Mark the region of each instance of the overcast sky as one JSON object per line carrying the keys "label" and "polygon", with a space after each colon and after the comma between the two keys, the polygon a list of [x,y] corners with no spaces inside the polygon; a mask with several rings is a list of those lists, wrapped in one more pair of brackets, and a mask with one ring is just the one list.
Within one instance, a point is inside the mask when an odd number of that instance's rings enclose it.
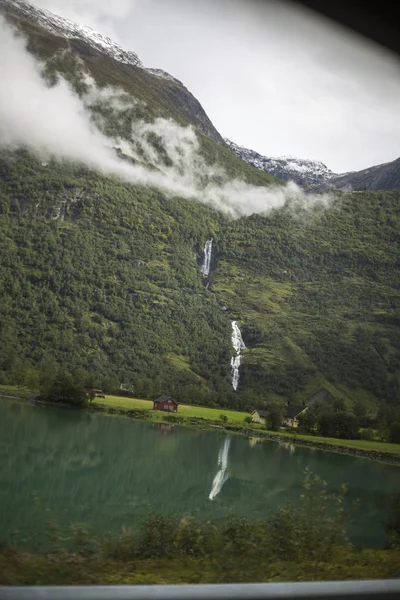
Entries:
{"label": "overcast sky", "polygon": [[125,48],[135,51],[146,66],[162,68],[181,80],[198,99],[220,133],[236,142],[268,156],[290,155],[321,160],[335,172],[361,169],[400,157],[400,66],[399,59],[377,46],[328,21],[281,1],[233,0],[31,0],[37,5],[91,27],[113,38]]}

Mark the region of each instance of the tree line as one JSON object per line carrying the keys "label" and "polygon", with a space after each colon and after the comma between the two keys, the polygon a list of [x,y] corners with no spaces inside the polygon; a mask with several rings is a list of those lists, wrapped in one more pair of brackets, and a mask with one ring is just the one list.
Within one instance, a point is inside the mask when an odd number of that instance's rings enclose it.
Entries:
{"label": "tree line", "polygon": [[[298,426],[295,432],[331,438],[348,439],[362,439],[370,441],[374,439],[384,442],[400,443],[400,407],[385,403],[380,405],[377,414],[373,415],[364,400],[356,400],[349,411],[343,398],[337,397],[333,402],[324,404],[318,401],[313,403],[297,416]],[[275,431],[280,430],[285,414],[285,408],[282,404],[274,403],[267,407],[266,428]]]}

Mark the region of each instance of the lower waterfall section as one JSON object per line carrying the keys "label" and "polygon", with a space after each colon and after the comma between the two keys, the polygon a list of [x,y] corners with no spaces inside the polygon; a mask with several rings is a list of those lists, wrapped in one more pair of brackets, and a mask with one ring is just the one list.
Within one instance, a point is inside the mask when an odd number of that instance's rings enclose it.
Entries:
{"label": "lower waterfall section", "polygon": [[[231,359],[231,382],[233,390],[236,391],[238,387],[240,378],[240,367],[242,360],[242,350],[246,349],[241,332],[235,320],[231,322],[232,330],[231,339],[232,345],[235,351],[235,355]],[[207,289],[209,285],[209,279],[211,264],[213,237],[210,237],[205,243],[203,251],[203,260],[200,269],[207,283]]]}
{"label": "lower waterfall section", "polygon": [[232,321],[232,334],[231,338],[232,344],[235,350],[235,355],[231,359],[231,377],[232,387],[235,392],[238,387],[240,376],[240,368],[242,356],[241,353],[242,350],[246,349],[242,336],[241,332],[238,326],[236,321]]}

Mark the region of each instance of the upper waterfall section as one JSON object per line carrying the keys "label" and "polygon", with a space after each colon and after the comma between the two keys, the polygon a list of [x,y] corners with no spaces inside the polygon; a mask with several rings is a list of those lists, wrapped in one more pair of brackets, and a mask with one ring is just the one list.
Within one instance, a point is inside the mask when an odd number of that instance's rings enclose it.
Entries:
{"label": "upper waterfall section", "polygon": [[201,266],[201,270],[204,276],[205,277],[209,277],[211,265],[212,251],[213,238],[212,237],[206,241],[203,252],[204,252],[202,265]]}

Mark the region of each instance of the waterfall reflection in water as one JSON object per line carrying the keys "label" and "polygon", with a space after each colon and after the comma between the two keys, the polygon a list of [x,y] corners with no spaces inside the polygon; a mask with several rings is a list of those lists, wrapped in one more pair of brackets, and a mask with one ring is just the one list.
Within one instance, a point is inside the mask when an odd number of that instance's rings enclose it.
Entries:
{"label": "waterfall reflection in water", "polygon": [[231,440],[228,436],[222,444],[218,454],[218,458],[217,462],[219,469],[213,480],[212,487],[209,495],[209,499],[212,500],[219,494],[224,484],[228,478],[227,470],[228,466],[228,459]]}

